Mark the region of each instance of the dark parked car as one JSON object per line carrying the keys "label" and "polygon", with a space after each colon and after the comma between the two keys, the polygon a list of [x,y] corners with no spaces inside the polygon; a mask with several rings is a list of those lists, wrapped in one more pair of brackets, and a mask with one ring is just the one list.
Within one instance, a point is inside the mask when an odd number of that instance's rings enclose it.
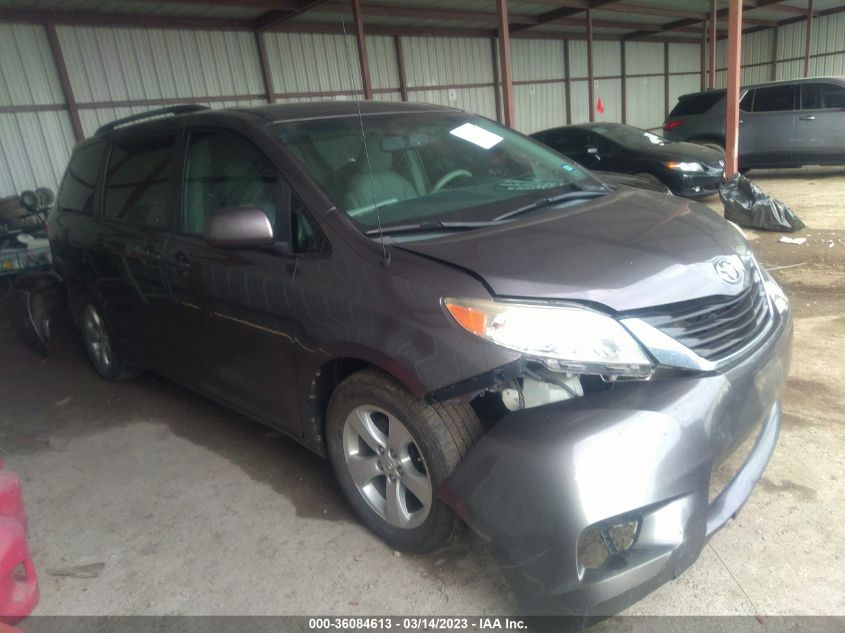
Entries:
{"label": "dark parked car", "polygon": [[665,194],[672,194],[670,188],[650,175],[633,175],[593,170],[592,173],[606,184],[613,186],[624,186],[647,190]]}
{"label": "dark parked car", "polygon": [[532,611],[604,614],[617,611],[681,572],[696,559],[708,538],[741,508],[775,448],[780,422],[778,398],[789,366],[792,328],[787,299],[755,258],[740,231],[711,210],[687,200],[626,187],[612,188],[535,141],[483,118],[452,109],[412,104],[327,102],[212,111],[188,107],[164,110],[154,121],[116,121],[75,148],[48,227],[52,248],[93,366],[104,379],[122,380],[142,369],[155,371],[273,426],[331,461],[342,489],[361,521],[392,547],[425,553],[446,544],[461,518],[484,537],[512,586]]}
{"label": "dark parked car", "polygon": [[724,171],[724,152],[690,143],[678,143],[669,141],[654,133],[631,126],[611,123],[593,123],[556,128],[534,133],[532,137],[589,169],[626,174],[633,174],[662,183],[677,195],[694,198],[712,195],[718,191]]}
{"label": "dark parked car", "polygon": [[[845,80],[841,77],[822,77],[769,83],[744,87],[741,91],[740,111],[739,164],[742,169],[773,167],[790,167],[811,164],[845,164]],[[664,133],[667,138],[677,141],[691,141],[724,148],[725,138],[726,90],[717,90],[682,95],[664,123]]]}

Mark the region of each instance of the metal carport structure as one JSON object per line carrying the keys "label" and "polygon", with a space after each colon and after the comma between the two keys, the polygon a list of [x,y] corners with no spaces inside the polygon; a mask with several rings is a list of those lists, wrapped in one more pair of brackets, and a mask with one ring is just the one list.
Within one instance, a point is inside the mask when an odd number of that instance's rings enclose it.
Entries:
{"label": "metal carport structure", "polygon": [[[819,18],[838,19],[845,9],[838,0],[682,0],[349,0],[183,0],[165,3],[148,0],[77,0],[59,5],[45,0],[0,0],[0,26],[12,25],[4,46],[14,49],[16,30],[25,24],[44,31],[33,36],[47,42],[38,62],[53,65],[61,98],[27,98],[13,68],[6,75],[4,94],[0,94],[0,116],[58,112],[68,117],[73,140],[82,140],[94,125],[86,119],[123,108],[149,108],[179,102],[231,105],[360,95],[366,99],[430,100],[434,92],[444,93],[459,106],[474,109],[451,94],[492,89],[490,115],[511,126],[517,126],[522,101],[555,85],[565,85],[560,124],[596,118],[597,85],[603,85],[613,96],[615,118],[625,123],[632,111],[661,109],[663,117],[671,107],[671,94],[684,90],[713,88],[724,81],[729,91],[728,174],[736,170],[737,91],[740,81],[741,37],[766,32],[771,58],[751,61],[755,78],[770,67],[766,79],[778,77],[778,66],[799,64],[805,77],[811,72],[811,59],[845,59],[834,24],[822,48],[814,56],[813,25]],[[183,95],[179,88],[138,95],[129,90],[115,99],[109,86],[107,99],[79,87],[94,38],[73,43],[70,29],[125,29],[131,40],[142,30],[239,34],[240,55],[254,55],[261,84],[232,94]],[[354,87],[340,74],[317,89],[288,88],[285,49],[271,38],[288,35],[337,36],[345,33],[357,42],[357,59],[343,59],[346,53],[328,50],[355,69]],[[406,50],[407,43],[429,37],[434,50],[459,39],[486,40],[487,52],[461,60],[461,64],[483,66],[483,76],[456,82],[439,78],[409,81],[408,72],[425,73],[424,66],[435,62]],[[512,47],[536,43],[521,65],[545,70],[523,79],[514,69]],[[641,77],[647,93],[662,92],[662,104],[631,102],[630,83]],[[142,77],[157,73],[161,61],[117,71]],[[802,40],[802,55],[778,56],[786,38]],[[662,46],[662,68],[651,58],[638,64],[631,48],[649,46],[640,57],[652,57]],[[390,86],[373,79],[387,64],[396,79]],[[198,47],[195,64],[218,64]],[[544,43],[556,43],[553,57],[538,56]],[[697,46],[695,66],[678,66],[682,57],[689,63]],[[244,52],[244,35],[253,39],[253,51]],[[22,57],[39,51],[14,51]],[[723,67],[717,59],[725,47]],[[632,122],[645,126],[643,115]],[[378,37],[375,53],[370,39]],[[580,77],[573,67],[585,69]]]}

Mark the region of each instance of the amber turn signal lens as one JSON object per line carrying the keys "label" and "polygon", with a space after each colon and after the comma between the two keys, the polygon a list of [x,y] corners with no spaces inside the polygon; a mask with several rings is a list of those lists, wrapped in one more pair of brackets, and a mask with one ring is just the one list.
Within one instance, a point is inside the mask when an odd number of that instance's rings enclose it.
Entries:
{"label": "amber turn signal lens", "polygon": [[477,310],[459,304],[446,303],[446,308],[452,316],[463,328],[476,335],[481,336],[485,334],[486,328],[487,314],[481,311]]}

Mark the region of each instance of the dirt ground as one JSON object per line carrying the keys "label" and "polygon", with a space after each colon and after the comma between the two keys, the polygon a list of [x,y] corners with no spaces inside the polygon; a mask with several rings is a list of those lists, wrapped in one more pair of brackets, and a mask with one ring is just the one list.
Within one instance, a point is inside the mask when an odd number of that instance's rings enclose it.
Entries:
{"label": "dirt ground", "polygon": [[[336,488],[328,464],[278,434],[152,375],[119,385],[104,383],[90,370],[77,339],[62,336],[51,359],[44,359],[24,345],[12,329],[7,303],[0,306],[0,348],[4,365],[0,385],[0,446],[8,467],[22,475],[31,528],[30,542],[43,591],[37,614],[508,614],[519,609],[482,545],[467,531],[446,551],[424,557],[395,555],[355,521]],[[630,609],[631,614],[845,614],[845,453],[842,386],[845,375],[845,169],[817,169],[750,173],[751,179],[792,206],[807,224],[802,246],[779,243],[780,234],[747,231],[759,258],[785,287],[796,315],[794,363],[783,398],[785,416],[779,447],[743,512],[713,538],[692,568]],[[721,211],[718,198],[706,202]]]}

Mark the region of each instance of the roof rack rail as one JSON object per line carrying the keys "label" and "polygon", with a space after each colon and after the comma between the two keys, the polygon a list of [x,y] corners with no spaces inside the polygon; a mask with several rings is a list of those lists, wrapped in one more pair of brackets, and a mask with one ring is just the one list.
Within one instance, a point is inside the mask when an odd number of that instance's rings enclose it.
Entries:
{"label": "roof rack rail", "polygon": [[98,128],[95,134],[98,135],[114,129],[119,126],[134,122],[148,118],[169,114],[177,115],[209,110],[209,107],[197,104],[180,104],[151,110],[141,113],[117,119]]}

